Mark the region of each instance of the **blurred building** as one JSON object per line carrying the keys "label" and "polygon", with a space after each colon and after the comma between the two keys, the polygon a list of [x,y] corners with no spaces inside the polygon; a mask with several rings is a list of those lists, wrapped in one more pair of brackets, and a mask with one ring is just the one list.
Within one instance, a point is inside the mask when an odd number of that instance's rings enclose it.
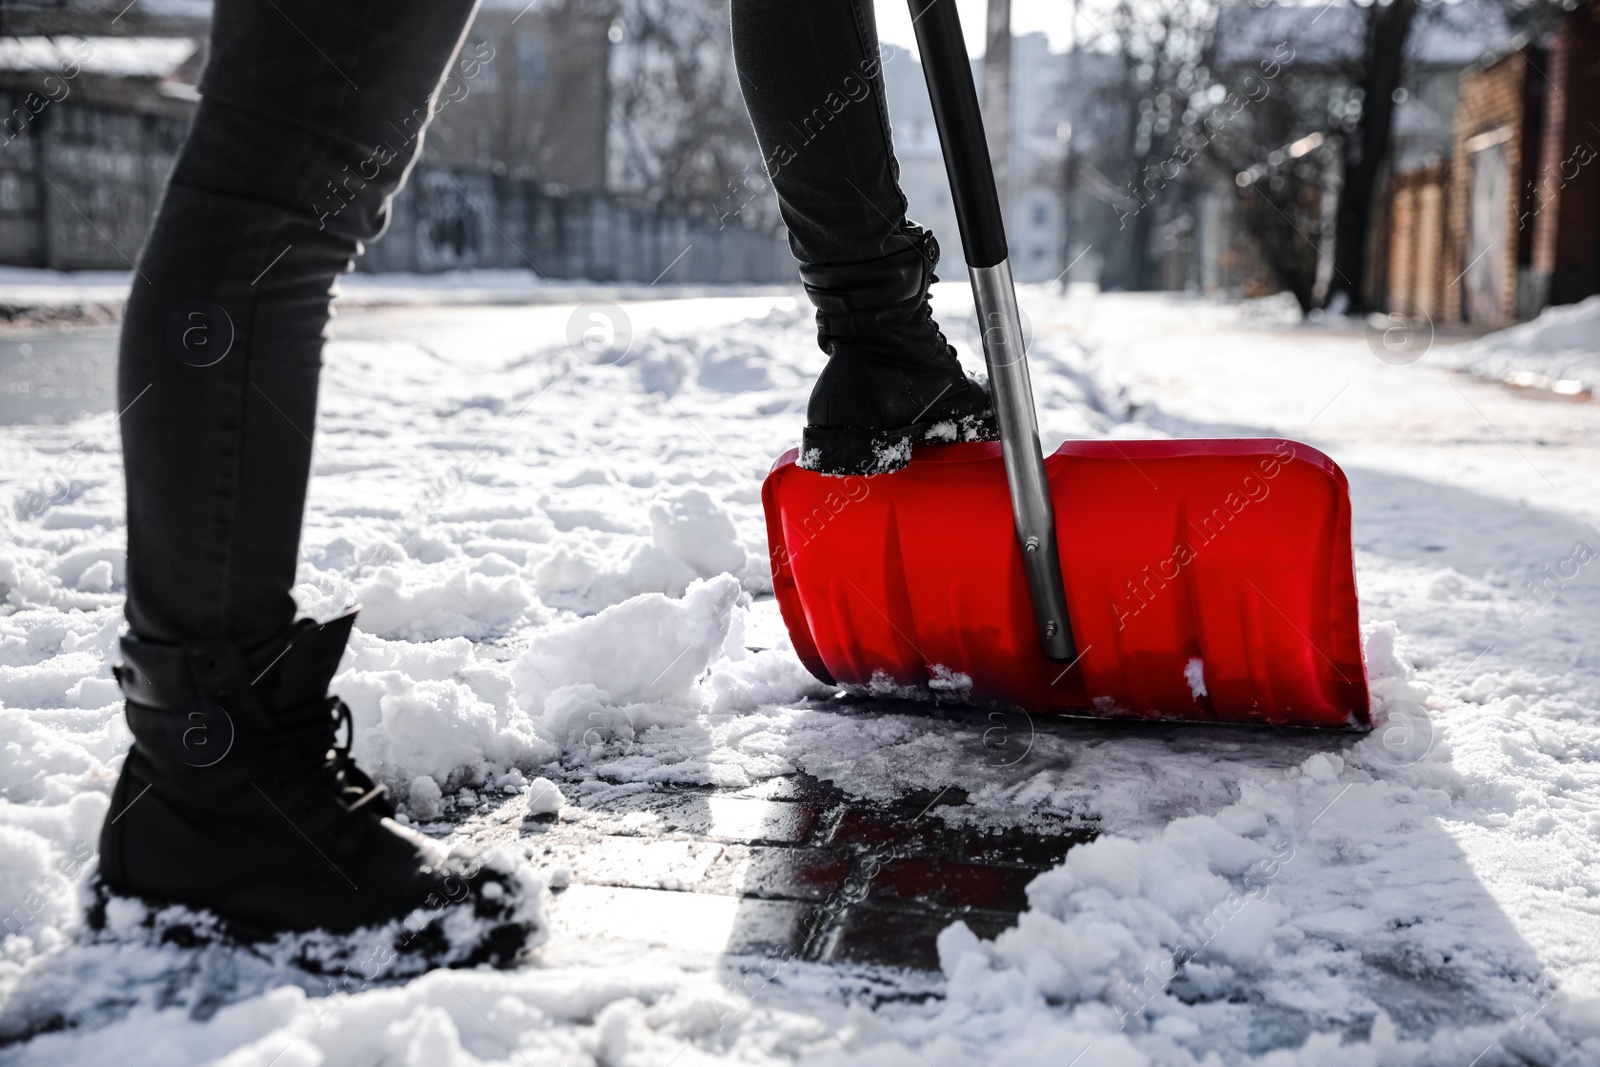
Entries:
{"label": "blurred building", "polygon": [[[1441,2],[1421,6],[1407,43],[1402,88],[1396,96],[1389,164],[1392,177],[1372,215],[1368,243],[1372,265],[1366,275],[1373,304],[1393,303],[1397,292],[1419,287],[1412,307],[1441,307],[1445,298],[1433,280],[1448,258],[1441,182],[1457,145],[1458,111],[1463,71],[1477,66],[1486,53],[1505,46],[1512,31],[1500,6]],[[1218,70],[1243,74],[1276,55],[1292,54],[1279,81],[1302,100],[1303,127],[1283,130],[1278,143],[1264,145],[1253,178],[1272,175],[1276,168],[1295,165],[1291,147],[1318,132],[1330,162],[1321,181],[1322,224],[1308,233],[1316,242],[1323,289],[1331,269],[1332,214],[1339,194],[1341,135],[1364,104],[1349,84],[1349,71],[1360,66],[1364,45],[1366,10],[1358,5],[1301,5],[1230,3],[1219,10],[1214,64]],[[1199,248],[1223,251],[1224,260],[1202,260],[1201,275],[1226,287],[1262,270],[1236,228],[1232,232],[1204,233]],[[1202,227],[1214,218],[1228,227],[1241,191],[1219,173],[1202,196],[1210,210],[1199,213]],[[1404,227],[1398,241],[1391,238],[1396,226]]]}
{"label": "blurred building", "polygon": [[[389,232],[357,261],[358,269],[420,271],[479,268],[533,269],[546,277],[630,281],[788,281],[794,266],[769,213],[746,211],[730,225],[711,200],[722,193],[739,138],[754,145],[726,59],[727,49],[703,43],[701,31],[715,26],[721,0],[485,0],[436,99],[422,159],[393,205]],[[196,83],[204,64],[211,6],[207,0],[105,3],[100,0],[32,0],[27,7],[0,6],[0,263],[68,269],[132,268],[198,102]],[[723,104],[718,120],[731,147],[710,169],[700,166],[710,139],[703,124],[684,123],[672,137],[645,145],[666,161],[650,190],[612,187],[608,172],[616,48],[629,17],[642,26],[650,4],[662,5],[654,21],[672,32],[652,37],[650,55],[705,69]],[[679,111],[701,121],[715,110],[698,98],[677,101]],[[668,79],[665,90],[690,98],[681,78]],[[657,135],[668,125],[646,116]],[[699,12],[698,23],[682,14],[687,6]]]}
{"label": "blurred building", "polygon": [[1005,172],[1009,181],[1004,193],[1012,269],[1019,280],[1031,282],[1052,280],[1064,269],[1067,205],[1064,176],[1067,142],[1072,126],[1068,116],[1068,60],[1065,54],[1051,52],[1046,34],[1034,33],[1012,37],[1010,160]]}
{"label": "blurred building", "polygon": [[1389,249],[1389,302],[1393,310],[1447,322],[1465,321],[1489,327],[1536,315],[1544,306],[1576,302],[1600,291],[1600,5],[1592,1],[1562,16],[1548,37],[1493,55],[1461,74],[1453,150],[1449,156],[1401,172],[1394,181]]}
{"label": "blurred building", "polygon": [[[1007,187],[1002,190],[1012,267],[1019,282],[1056,280],[1071,263],[1074,280],[1097,280],[1104,247],[1115,237],[1116,220],[1094,180],[1070,169],[1071,152],[1091,161],[1099,150],[1117,140],[1117,108],[1109,106],[1104,90],[1117,81],[1122,63],[1118,57],[1095,52],[1051,52],[1046,35],[1035,33],[1012,38],[1012,128]],[[944,247],[944,276],[964,277],[956,220],[922,67],[905,49],[886,48],[883,71],[897,159],[912,218],[936,230]],[[974,60],[974,79],[981,82],[981,60]]]}
{"label": "blurred building", "polygon": [[942,247],[941,277],[965,278],[965,268],[954,210],[922,68],[907,49],[889,45],[884,46],[883,77],[902,189],[908,198],[910,218],[934,231]]}
{"label": "blurred building", "polygon": [[200,67],[201,45],[188,36],[30,36],[0,37],[0,263],[68,269],[131,269],[186,132],[197,98],[194,85]]}
{"label": "blurred building", "polygon": [[476,168],[539,183],[542,187],[587,193],[605,189],[609,37],[616,4],[603,0],[484,0],[441,96],[439,108],[425,141],[425,160],[435,165]]}

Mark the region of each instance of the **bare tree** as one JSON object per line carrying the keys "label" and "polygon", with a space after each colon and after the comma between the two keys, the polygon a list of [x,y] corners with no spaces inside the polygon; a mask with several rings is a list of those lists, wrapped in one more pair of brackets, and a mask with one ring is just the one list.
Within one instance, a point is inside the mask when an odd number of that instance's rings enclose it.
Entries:
{"label": "bare tree", "polygon": [[1299,69],[1294,34],[1283,39],[1230,60],[1220,46],[1210,49],[1210,80],[1196,99],[1201,156],[1222,181],[1235,188],[1238,219],[1255,244],[1264,265],[1295,298],[1303,314],[1313,309],[1323,297],[1318,285],[1329,264],[1329,178],[1336,168],[1339,137],[1355,114],[1347,102],[1356,99],[1339,87],[1339,80],[1320,71]]}
{"label": "bare tree", "polygon": [[[1281,79],[1285,90],[1267,106],[1257,108],[1218,145],[1216,154],[1252,179],[1242,184],[1245,194],[1258,193],[1278,210],[1268,212],[1244,206],[1244,222],[1261,245],[1263,257],[1306,310],[1320,303],[1363,312],[1384,303],[1370,269],[1383,249],[1371,247],[1387,177],[1393,166],[1395,109],[1415,62],[1413,42],[1431,18],[1447,19],[1453,6],[1446,0],[1356,0],[1356,12],[1340,9],[1349,18],[1326,18],[1322,8],[1267,5],[1251,17],[1294,13],[1282,23],[1292,31],[1286,40],[1302,52]],[[1476,0],[1469,21],[1485,32],[1492,50],[1509,49],[1535,36],[1563,6],[1563,0]],[[1317,245],[1324,285],[1305,286],[1306,252]],[[1320,147],[1305,159],[1289,151],[1292,144],[1305,145],[1320,134]],[[1511,32],[1499,28],[1503,17]],[[1325,209],[1336,198],[1336,210]]]}
{"label": "bare tree", "polygon": [[1254,239],[1264,263],[1296,300],[1303,315],[1313,309],[1319,301],[1319,278],[1324,260],[1320,230],[1324,212],[1327,175],[1335,154],[1318,132],[1268,154],[1270,162],[1264,166],[1259,163],[1236,174],[1239,216],[1246,230]]}
{"label": "bare tree", "polygon": [[1401,85],[1406,48],[1418,10],[1418,0],[1374,0],[1366,6],[1364,45],[1359,66],[1351,82],[1362,91],[1354,130],[1345,141],[1343,176],[1335,227],[1333,274],[1328,299],[1331,304],[1342,293],[1352,310],[1365,310],[1371,301],[1366,275],[1367,247],[1375,201],[1388,159],[1391,144],[1396,94]]}
{"label": "bare tree", "polygon": [[1011,0],[988,0],[986,27],[986,48],[982,69],[982,103],[983,119],[994,176],[1003,208],[1009,207],[1011,187],[1010,162],[1012,130]]}
{"label": "bare tree", "polygon": [[1108,280],[1111,285],[1138,290],[1154,288],[1156,281],[1154,234],[1157,224],[1189,209],[1193,188],[1189,166],[1195,154],[1185,148],[1192,138],[1187,127],[1195,118],[1188,103],[1207,78],[1202,63],[1217,9],[1207,0],[1118,0],[1100,22],[1090,13],[1087,17],[1094,32],[1088,44],[1114,48],[1126,64],[1121,96],[1126,113],[1124,142],[1103,158],[1107,174],[1121,179],[1120,202],[1114,204],[1122,237],[1107,257]]}
{"label": "bare tree", "polygon": [[691,210],[746,223],[770,223],[776,216],[775,204],[761,165],[759,152],[741,97],[732,58],[727,0],[620,0],[618,21],[613,24],[610,185],[653,201],[691,205]]}

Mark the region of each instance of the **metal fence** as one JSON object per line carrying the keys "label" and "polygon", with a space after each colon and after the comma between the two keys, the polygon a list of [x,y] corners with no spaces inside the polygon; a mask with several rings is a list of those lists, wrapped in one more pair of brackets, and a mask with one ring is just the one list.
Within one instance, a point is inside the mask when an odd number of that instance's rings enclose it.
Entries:
{"label": "metal fence", "polygon": [[795,268],[782,231],[747,228],[734,219],[722,224],[715,218],[696,217],[672,205],[642,205],[604,194],[551,196],[533,182],[478,171],[421,166],[395,201],[389,231],[358,261],[358,270],[432,272],[468,268],[532,268],[545,277],[601,281],[782,283],[795,280]]}
{"label": "metal fence", "polygon": [[34,114],[23,108],[19,94],[0,93],[0,114],[7,117],[0,129],[0,263],[61,269],[131,269],[164,185],[175,163],[186,129],[182,120],[65,103],[47,105]]}
{"label": "metal fence", "polygon": [[[531,181],[511,179],[482,170],[422,166],[415,168],[406,189],[396,198],[389,231],[356,262],[358,270],[429,273],[473,268],[531,268],[547,278],[684,283],[766,283],[794,281],[796,272],[781,230],[749,228],[732,219],[725,225],[669,205],[642,205],[606,195],[552,195]],[[182,120],[65,101],[0,130],[0,263],[61,269],[129,269],[136,258],[187,128]],[[0,91],[0,115],[12,114],[22,101]]]}

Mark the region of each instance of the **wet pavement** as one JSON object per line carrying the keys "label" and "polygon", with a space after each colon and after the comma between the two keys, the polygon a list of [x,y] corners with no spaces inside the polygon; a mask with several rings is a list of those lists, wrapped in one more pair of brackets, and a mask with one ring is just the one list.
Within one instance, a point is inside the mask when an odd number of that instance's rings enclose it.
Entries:
{"label": "wet pavement", "polygon": [[[937,971],[937,935],[957,918],[986,939],[1014,925],[1033,877],[1061,863],[1069,849],[1097,837],[1098,814],[1030,812],[1026,825],[981,826],[964,790],[955,786],[907,793],[886,804],[862,800],[803,773],[739,789],[558,779],[567,800],[559,815],[524,819],[524,798],[484,798],[455,819],[425,827],[432,834],[480,843],[501,842],[521,847],[536,867],[564,874],[566,886],[551,893],[552,941],[544,952],[551,958],[613,950],[625,955],[638,943],[672,949],[703,958],[757,956],[834,965],[858,977],[876,967]],[[1318,752],[1339,753],[1358,737],[1312,730],[1275,732],[1268,747],[1257,730],[1232,726],[1056,718],[1035,722],[1018,711],[997,728],[994,712],[847,698],[829,703],[837,712],[915,710],[924,717],[961,721],[979,729],[984,755],[1004,766],[1022,765],[1032,753],[1035,730],[1092,746],[1122,738],[1158,740],[1168,752],[1252,753],[1255,765],[1287,771]]]}
{"label": "wet pavement", "polygon": [[997,830],[962,824],[959,811],[968,801],[959,789],[907,795],[890,804],[866,804],[806,775],[793,775],[741,791],[588,782],[586,796],[569,789],[569,803],[556,818],[521,821],[520,800],[500,806],[484,820],[502,827],[489,837],[516,838],[538,867],[565,872],[567,885],[552,894],[552,915],[558,936],[583,940],[630,941],[696,952],[937,970],[936,935],[956,918],[990,938],[1011,925],[1027,904],[1025,886],[1039,873],[1060,863],[1069,848],[1092,838],[1095,832],[1065,823]]}

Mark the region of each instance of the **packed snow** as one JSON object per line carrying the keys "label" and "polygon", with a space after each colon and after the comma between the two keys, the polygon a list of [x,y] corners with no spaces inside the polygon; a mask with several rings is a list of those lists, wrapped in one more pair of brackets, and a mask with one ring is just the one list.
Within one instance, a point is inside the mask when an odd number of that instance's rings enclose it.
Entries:
{"label": "packed snow", "polygon": [[[1246,307],[1177,298],[1023,291],[1046,443],[1069,437],[1293,436],[1329,451],[1350,475],[1366,654],[1379,727],[1364,737],[1202,728],[1112,728],[1011,717],[1027,757],[992,759],[989,721],[834,697],[794,657],[771,600],[758,486],[772,459],[797,443],[810,381],[822,364],[806,307],[792,295],[623,302],[632,344],[604,358],[564,342],[573,306],[398,309],[341,316],[329,347],[297,599],[315,617],[365,605],[335,688],[353,708],[355,755],[392,790],[413,826],[449,830],[451,813],[511,799],[514,818],[564,818],[601,790],[676,783],[744,789],[802,770],[869,802],[958,787],[971,802],[932,815],[1001,827],[1064,819],[1100,832],[1031,884],[1019,925],[988,942],[956,922],[939,937],[940,975],[928,976],[585,940],[561,927],[522,969],[351,979],[337,989],[256,953],[86,932],[82,896],[127,734],[110,669],[120,628],[124,529],[115,419],[0,427],[0,483],[11,502],[0,560],[0,904],[7,915],[0,969],[0,1061],[248,1065],[545,1063],[680,1067],[698,1063],[961,1064],[1600,1064],[1600,526],[1600,409],[1525,395],[1430,364],[1396,367],[1375,358],[1359,335],[1287,327]],[[957,342],[971,299],[945,284],[935,304]],[[557,889],[573,877],[558,863],[540,872]],[[1203,694],[1204,664],[1192,662],[1185,678]]]}
{"label": "packed snow", "polygon": [[1592,296],[1578,304],[1552,306],[1543,310],[1536,319],[1496,332],[1467,344],[1439,350],[1436,358],[1445,364],[1518,387],[1542,389],[1567,397],[1592,397],[1600,387],[1600,296]]}

